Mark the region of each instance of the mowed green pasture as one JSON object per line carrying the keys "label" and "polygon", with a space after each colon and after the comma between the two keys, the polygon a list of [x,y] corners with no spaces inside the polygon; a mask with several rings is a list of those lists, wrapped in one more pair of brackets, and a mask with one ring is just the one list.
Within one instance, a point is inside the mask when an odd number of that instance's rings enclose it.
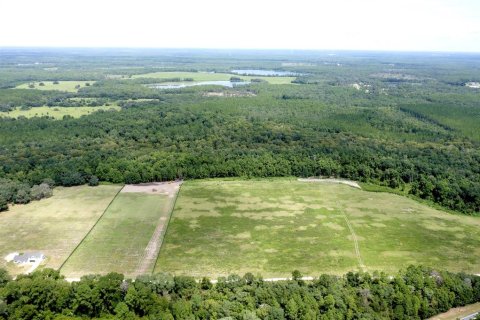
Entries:
{"label": "mowed green pasture", "polygon": [[291,271],[297,269],[306,275],[314,276],[323,273],[341,274],[354,270],[360,270],[360,264],[355,253],[353,237],[347,224],[348,219],[357,237],[361,256],[366,271],[381,270],[392,273],[410,264],[423,264],[448,270],[480,273],[480,218],[448,214],[424,205],[408,198],[387,193],[373,193],[340,184],[307,182],[300,182],[294,179],[273,179],[269,180],[210,180],[185,182],[182,186],[155,270],[197,276],[223,276],[233,273],[242,274],[246,272],[258,273],[266,277],[280,277],[290,275]]}
{"label": "mowed green pasture", "polygon": [[[85,87],[88,82],[90,85],[96,82],[94,81],[58,81],[58,84],[54,84],[53,81],[38,81],[40,82],[31,82],[22,84],[16,87],[18,89],[26,89],[49,90],[54,90],[70,92],[77,92],[78,90],[77,85],[81,88]],[[28,87],[32,84],[35,86],[32,88]],[[40,84],[41,82],[45,85],[42,86]]]}
{"label": "mowed green pasture", "polygon": [[120,192],[91,232],[74,252],[62,268],[61,272],[68,277],[78,277],[88,274],[105,274],[109,272],[117,272],[132,276],[142,260],[147,246],[161,217],[168,216],[172,199],[165,195],[141,193],[128,193]]}
{"label": "mowed green pasture", "polygon": [[83,186],[66,188],[58,187],[54,189],[54,195],[50,198],[32,202],[28,204],[11,206],[8,211],[0,212],[0,267],[7,267],[12,274],[23,273],[26,269],[17,267],[11,262],[7,264],[3,258],[8,254],[13,252],[40,251],[46,255],[47,259],[44,266],[58,269],[60,266],[92,227],[121,187],[113,185],[93,187]]}
{"label": "mowed green pasture", "polygon": [[30,109],[26,110],[22,110],[21,108],[17,108],[11,111],[7,112],[0,112],[0,117],[4,117],[17,118],[21,116],[28,118],[47,116],[52,117],[56,119],[62,119],[66,115],[76,118],[93,113],[100,110],[107,111],[113,110],[117,111],[121,109],[119,106],[108,106],[86,107],[53,107],[43,106],[41,107],[34,107]]}
{"label": "mowed green pasture", "polygon": [[253,79],[261,79],[266,81],[271,84],[290,84],[297,77],[273,77],[251,76],[244,76],[232,74],[224,73],[193,72],[153,72],[155,73],[150,73],[135,75],[132,76],[132,78],[147,78],[170,79],[177,78],[184,79],[189,78],[194,80],[192,81],[225,81],[230,80],[231,77],[235,77],[240,78],[246,81],[250,81]]}

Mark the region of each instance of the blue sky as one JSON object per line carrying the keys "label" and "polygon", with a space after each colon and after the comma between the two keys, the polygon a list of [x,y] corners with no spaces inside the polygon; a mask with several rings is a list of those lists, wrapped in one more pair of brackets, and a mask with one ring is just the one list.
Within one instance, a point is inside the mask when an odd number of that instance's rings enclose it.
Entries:
{"label": "blue sky", "polygon": [[325,1],[298,0],[290,1],[240,0],[236,1],[220,0],[137,0],[133,1],[91,0],[70,1],[60,0],[30,0],[16,1],[0,0],[0,46],[126,47],[223,48],[249,48],[375,50],[480,52],[480,0],[347,0]]}

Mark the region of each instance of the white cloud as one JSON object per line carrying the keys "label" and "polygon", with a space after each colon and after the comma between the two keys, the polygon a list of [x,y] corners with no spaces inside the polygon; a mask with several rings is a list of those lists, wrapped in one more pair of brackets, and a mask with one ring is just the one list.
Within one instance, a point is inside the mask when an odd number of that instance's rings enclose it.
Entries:
{"label": "white cloud", "polygon": [[166,1],[142,0],[128,1],[96,0],[67,1],[63,0],[32,0],[14,1],[0,0],[0,46],[99,46],[171,47],[258,48],[327,49],[470,51],[480,51],[480,6],[475,0],[397,0],[363,0],[312,1],[306,0],[285,1],[245,0],[240,1],[200,0]]}

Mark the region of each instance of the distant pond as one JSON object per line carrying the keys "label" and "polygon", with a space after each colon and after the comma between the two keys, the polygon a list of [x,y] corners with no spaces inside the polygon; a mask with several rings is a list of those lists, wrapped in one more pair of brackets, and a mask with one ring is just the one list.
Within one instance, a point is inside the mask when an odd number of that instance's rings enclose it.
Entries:
{"label": "distant pond", "polygon": [[231,70],[231,73],[241,75],[262,76],[296,76],[300,74],[288,71],[263,70],[257,69],[238,69],[236,70]]}
{"label": "distant pond", "polygon": [[194,86],[211,85],[216,85],[228,87],[232,88],[235,87],[249,84],[251,82],[247,81],[231,81],[225,80],[227,81],[202,81],[190,82],[168,83],[163,83],[153,84],[147,85],[148,87],[156,89],[177,89]]}

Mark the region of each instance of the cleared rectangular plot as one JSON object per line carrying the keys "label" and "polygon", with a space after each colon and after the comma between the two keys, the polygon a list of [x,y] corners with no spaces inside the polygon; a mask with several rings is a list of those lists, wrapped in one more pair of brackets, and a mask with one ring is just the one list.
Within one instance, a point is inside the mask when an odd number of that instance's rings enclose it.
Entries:
{"label": "cleared rectangular plot", "polygon": [[314,276],[323,273],[342,274],[349,271],[363,269],[367,271],[379,270],[394,271],[413,263],[459,271],[480,273],[480,234],[477,230],[480,226],[480,218],[453,215],[432,208],[405,197],[384,193],[371,193],[340,184],[304,182],[288,179],[242,181],[212,180],[186,182],[182,187],[155,270],[197,276],[223,276],[232,273],[242,274],[246,272],[259,273],[265,277],[278,277],[287,276],[296,268],[306,275]]}
{"label": "cleared rectangular plot", "polygon": [[0,267],[7,267],[12,274],[17,274],[26,271],[26,269],[17,267],[11,262],[7,264],[3,257],[12,252],[41,251],[47,257],[44,266],[58,269],[64,261],[93,226],[121,187],[112,185],[94,187],[82,186],[66,188],[58,187],[54,189],[54,195],[50,198],[32,202],[26,205],[14,205],[8,211],[0,213]]}
{"label": "cleared rectangular plot", "polygon": [[[120,192],[94,228],[68,260],[61,270],[67,277],[79,277],[86,274],[104,274],[110,272],[118,272],[130,276],[135,274],[146,254],[146,249],[159,223],[166,222],[169,214],[173,198],[167,195],[157,194]],[[153,264],[148,271],[152,272]]]}

